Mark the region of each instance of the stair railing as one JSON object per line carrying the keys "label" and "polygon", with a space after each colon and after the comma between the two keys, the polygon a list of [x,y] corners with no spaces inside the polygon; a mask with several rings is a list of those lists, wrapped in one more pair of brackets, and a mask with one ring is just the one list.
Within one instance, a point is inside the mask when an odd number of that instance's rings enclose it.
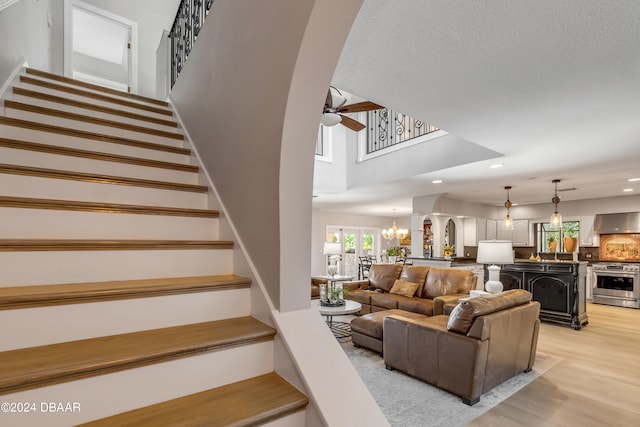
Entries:
{"label": "stair railing", "polygon": [[214,0],[181,0],[169,36],[171,43],[171,87],[173,87],[188,57],[209,13]]}

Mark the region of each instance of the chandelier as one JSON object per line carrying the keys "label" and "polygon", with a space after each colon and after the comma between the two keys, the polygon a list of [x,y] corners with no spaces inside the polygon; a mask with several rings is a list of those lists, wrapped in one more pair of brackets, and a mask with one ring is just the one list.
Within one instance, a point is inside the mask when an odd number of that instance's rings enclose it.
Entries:
{"label": "chandelier", "polygon": [[[394,220],[391,228],[382,230],[382,235],[384,239],[389,240],[396,238],[401,239],[399,240],[405,239],[408,235],[408,229],[400,229],[397,227],[395,219]],[[394,213],[394,219],[395,215],[396,209],[393,209]]]}

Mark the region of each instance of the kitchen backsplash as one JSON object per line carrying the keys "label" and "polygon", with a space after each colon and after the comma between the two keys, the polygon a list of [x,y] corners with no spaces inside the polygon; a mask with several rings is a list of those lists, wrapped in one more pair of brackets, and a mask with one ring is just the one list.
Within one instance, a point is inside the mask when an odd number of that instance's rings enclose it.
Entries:
{"label": "kitchen backsplash", "polygon": [[639,249],[640,245],[640,234],[600,234],[600,247],[599,251],[600,259],[611,261],[640,261],[640,253]]}

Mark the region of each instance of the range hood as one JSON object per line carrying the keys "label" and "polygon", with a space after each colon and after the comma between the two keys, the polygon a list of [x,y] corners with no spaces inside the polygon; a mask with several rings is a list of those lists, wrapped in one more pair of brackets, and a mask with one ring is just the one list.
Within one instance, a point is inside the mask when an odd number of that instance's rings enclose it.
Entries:
{"label": "range hood", "polygon": [[640,233],[640,212],[634,212],[630,213],[602,214],[597,214],[595,218],[594,231],[599,234],[613,234],[636,233]]}

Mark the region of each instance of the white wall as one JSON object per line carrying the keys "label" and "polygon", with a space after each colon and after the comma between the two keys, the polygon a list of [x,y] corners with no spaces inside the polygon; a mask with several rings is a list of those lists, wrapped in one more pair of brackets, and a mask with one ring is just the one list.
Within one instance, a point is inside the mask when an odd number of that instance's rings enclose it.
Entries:
{"label": "white wall", "polygon": [[17,66],[26,60],[30,67],[61,74],[63,69],[62,54],[63,35],[62,2],[54,0],[21,0],[0,12],[0,85],[6,81]]}

